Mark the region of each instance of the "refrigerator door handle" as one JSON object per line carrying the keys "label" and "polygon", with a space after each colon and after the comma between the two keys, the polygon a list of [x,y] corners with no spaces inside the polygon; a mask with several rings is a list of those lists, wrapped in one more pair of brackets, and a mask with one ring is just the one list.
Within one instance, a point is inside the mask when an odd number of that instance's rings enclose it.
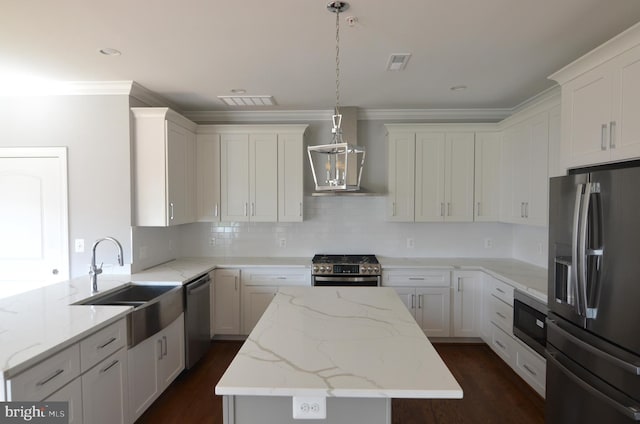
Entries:
{"label": "refrigerator door handle", "polygon": [[634,421],[640,421],[640,405],[626,406],[611,398],[593,387],[575,375],[557,360],[555,353],[549,352],[547,356],[547,360],[554,364],[562,373],[576,384],[595,397],[596,397],[603,401],[623,415]]}
{"label": "refrigerator door handle", "polygon": [[580,229],[581,231],[581,211],[582,201],[585,184],[578,184],[577,186],[573,217],[572,240],[572,261],[571,268],[573,271],[570,276],[571,279],[570,286],[573,291],[574,306],[577,314],[582,316],[580,302],[581,301],[579,288],[581,275],[580,269],[581,260],[579,250],[579,242],[581,238]]}
{"label": "refrigerator door handle", "polygon": [[587,316],[587,310],[588,306],[587,299],[587,247],[588,215],[591,199],[592,183],[589,182],[585,184],[581,204],[580,222],[578,246],[578,275],[578,282],[580,313],[581,316]]}
{"label": "refrigerator door handle", "polygon": [[568,332],[558,325],[556,320],[547,319],[548,332],[550,330],[558,333],[563,337],[581,349],[601,359],[625,372],[636,376],[640,376],[640,366],[614,356],[597,348]]}

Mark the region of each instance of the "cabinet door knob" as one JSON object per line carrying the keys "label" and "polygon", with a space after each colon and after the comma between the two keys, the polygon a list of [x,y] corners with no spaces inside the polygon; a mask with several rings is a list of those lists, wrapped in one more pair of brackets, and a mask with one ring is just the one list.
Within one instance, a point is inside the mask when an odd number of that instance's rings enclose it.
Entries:
{"label": "cabinet door knob", "polygon": [[603,150],[603,151],[607,149],[606,142],[606,136],[607,124],[602,124],[601,129],[601,150]]}

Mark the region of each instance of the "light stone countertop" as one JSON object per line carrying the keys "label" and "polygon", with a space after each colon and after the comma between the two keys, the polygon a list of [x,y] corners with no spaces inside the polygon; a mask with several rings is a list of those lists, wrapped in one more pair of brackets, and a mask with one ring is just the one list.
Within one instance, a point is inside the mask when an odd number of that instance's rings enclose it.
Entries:
{"label": "light stone countertop", "polygon": [[[104,306],[72,305],[74,303],[91,297],[89,277],[83,276],[72,280],[54,284],[9,297],[0,300],[0,377],[10,378],[52,354],[78,341],[105,326],[125,316],[131,308],[126,306]],[[132,275],[102,274],[98,277],[101,294],[130,282],[179,285],[215,268],[291,267],[311,268],[311,258],[266,257],[262,258],[246,257],[230,257],[222,258],[205,257],[201,258],[180,258]],[[482,270],[546,302],[546,270],[526,263],[510,259],[458,258],[447,258],[431,259],[378,257],[384,269],[422,267]]]}
{"label": "light stone countertop", "polygon": [[219,395],[297,396],[380,398],[462,398],[462,389],[392,288],[314,287],[289,287],[281,288],[214,390]]}
{"label": "light stone countertop", "polygon": [[390,270],[396,268],[430,268],[460,270],[481,270],[521,291],[525,292],[543,302],[547,303],[547,290],[548,274],[546,269],[513,259],[473,258],[394,258],[377,256],[384,270]]}
{"label": "light stone countertop", "polygon": [[[91,296],[89,276],[54,284],[6,298],[0,300],[0,365],[2,373],[0,379],[9,379],[50,355],[71,345],[100,329],[124,317],[133,308],[129,306],[104,306],[70,305]],[[99,286],[104,293],[129,282],[129,275],[100,275]]]}

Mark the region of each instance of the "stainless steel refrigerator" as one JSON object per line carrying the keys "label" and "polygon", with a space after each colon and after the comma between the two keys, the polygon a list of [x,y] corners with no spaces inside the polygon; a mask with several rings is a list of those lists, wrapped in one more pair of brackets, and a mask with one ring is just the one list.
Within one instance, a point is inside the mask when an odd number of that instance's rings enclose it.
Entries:
{"label": "stainless steel refrigerator", "polygon": [[550,179],[548,324],[547,338],[546,422],[551,424],[568,423],[628,423],[640,421],[640,168],[638,163],[628,163],[625,168],[597,167]]}

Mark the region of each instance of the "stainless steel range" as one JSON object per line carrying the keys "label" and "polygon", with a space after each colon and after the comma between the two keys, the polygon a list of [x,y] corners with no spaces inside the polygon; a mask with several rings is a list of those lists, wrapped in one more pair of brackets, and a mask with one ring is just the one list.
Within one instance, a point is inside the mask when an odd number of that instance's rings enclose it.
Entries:
{"label": "stainless steel range", "polygon": [[312,260],[312,285],[317,286],[380,286],[381,280],[381,266],[375,255],[326,255],[320,254],[314,256]]}

